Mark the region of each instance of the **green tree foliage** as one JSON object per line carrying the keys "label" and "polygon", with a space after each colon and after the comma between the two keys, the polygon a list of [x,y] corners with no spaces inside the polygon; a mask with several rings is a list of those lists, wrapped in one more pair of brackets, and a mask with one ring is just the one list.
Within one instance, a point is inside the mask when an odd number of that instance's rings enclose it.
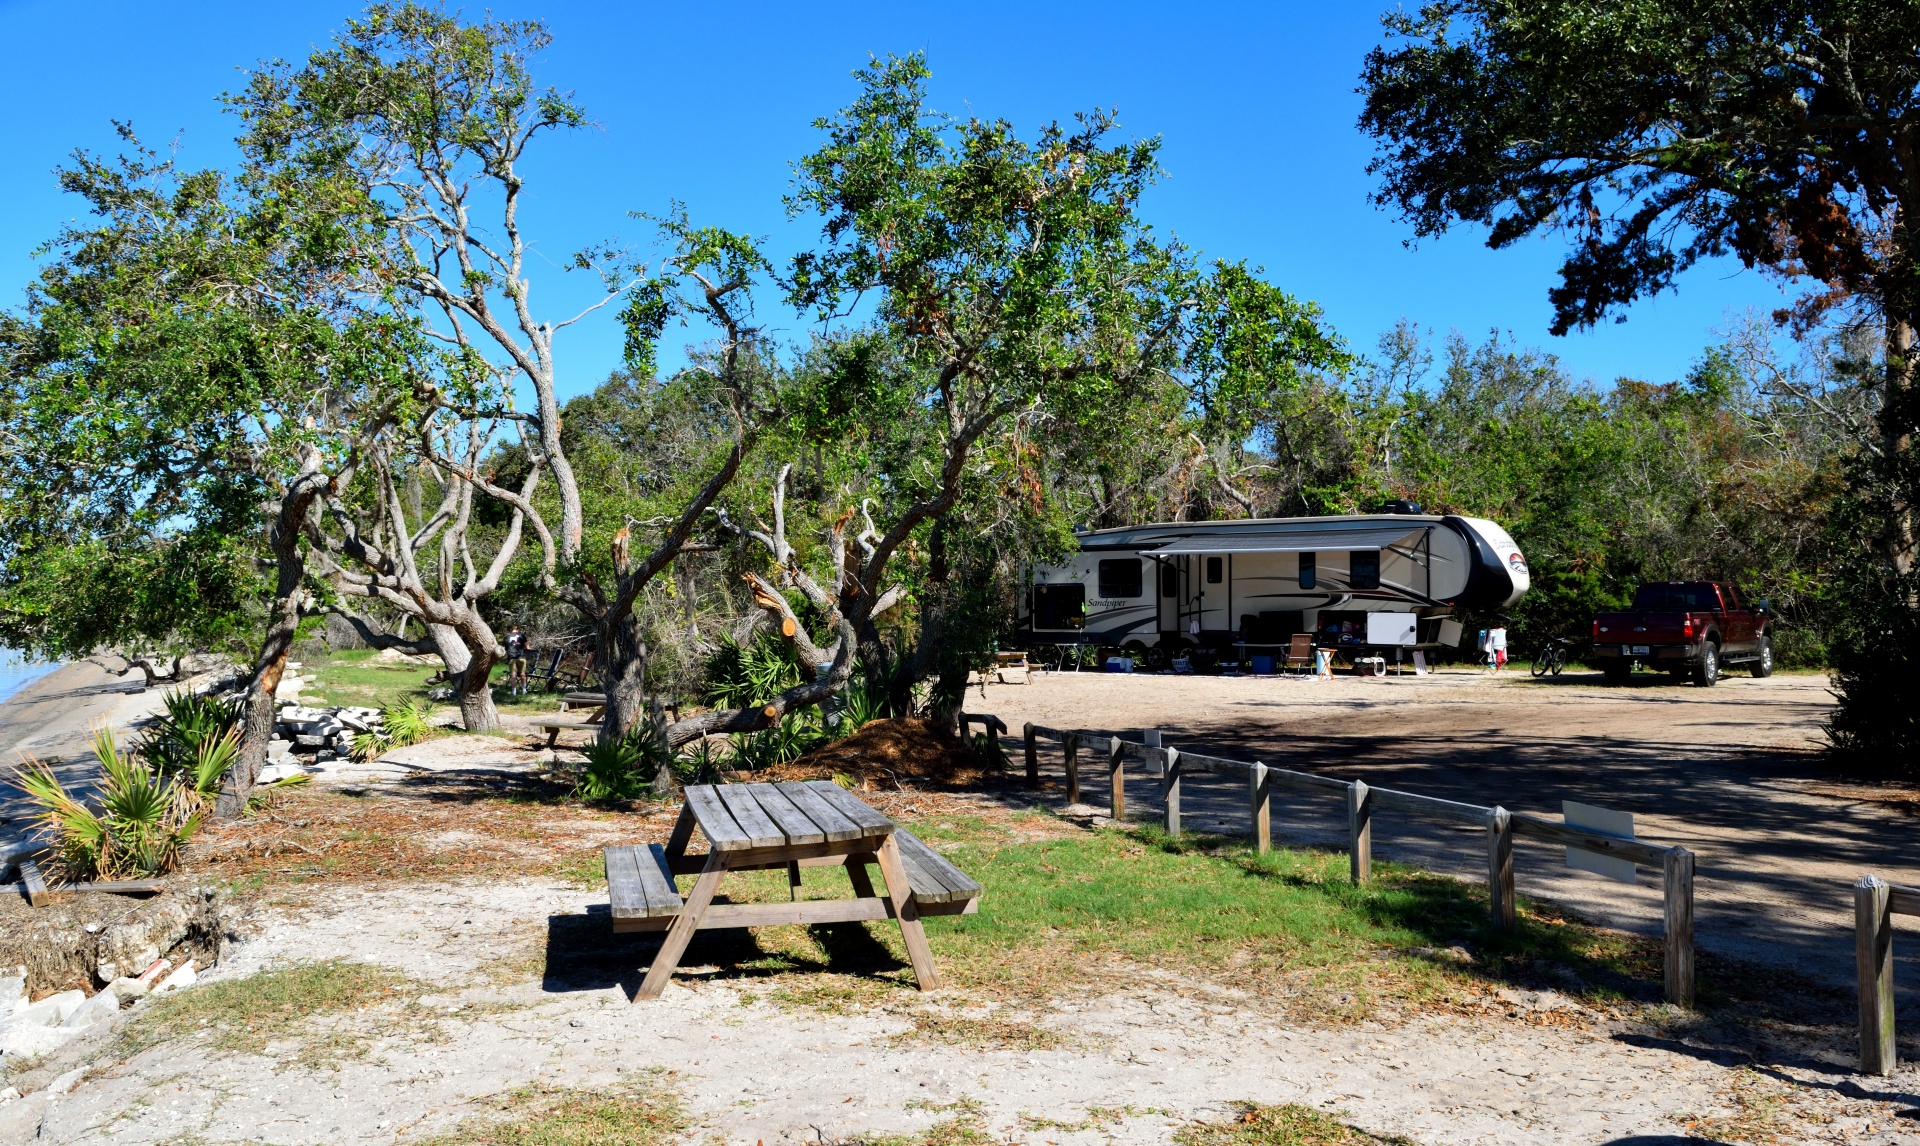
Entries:
{"label": "green tree foliage", "polygon": [[1881,569],[1835,578],[1832,602],[1842,630],[1836,746],[1864,759],[1912,759],[1915,741],[1884,713],[1914,709],[1914,602],[1920,598],[1914,514],[1920,475],[1911,439],[1920,419],[1912,353],[1920,317],[1920,255],[1910,223],[1920,202],[1920,177],[1906,152],[1920,112],[1920,9],[1890,0],[1588,4],[1569,0],[1443,0],[1385,16],[1389,42],[1368,55],[1362,125],[1379,139],[1377,201],[1399,210],[1420,236],[1438,235],[1460,221],[1484,225],[1495,248],[1539,232],[1565,233],[1572,245],[1551,295],[1556,333],[1616,316],[1632,301],[1669,288],[1698,260],[1728,254],[1776,275],[1817,285],[1781,317],[1805,332],[1824,317],[1877,326],[1880,333],[1878,413],[1860,463],[1851,468],[1851,508],[1834,521],[1856,531],[1839,548],[1869,546]]}

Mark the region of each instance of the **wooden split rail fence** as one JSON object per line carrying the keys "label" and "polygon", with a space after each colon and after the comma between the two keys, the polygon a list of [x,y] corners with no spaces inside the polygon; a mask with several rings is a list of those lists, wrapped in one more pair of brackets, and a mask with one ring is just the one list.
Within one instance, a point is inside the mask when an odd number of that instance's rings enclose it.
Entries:
{"label": "wooden split rail fence", "polygon": [[1863,1074],[1890,1075],[1896,1064],[1892,962],[1892,915],[1920,916],[1920,889],[1892,885],[1870,874],[1854,885],[1860,1028],[1860,1069]]}
{"label": "wooden split rail fence", "polygon": [[1343,800],[1348,814],[1351,878],[1356,885],[1371,879],[1373,812],[1391,810],[1440,820],[1485,826],[1492,924],[1501,931],[1513,928],[1515,917],[1513,842],[1515,834],[1625,860],[1663,872],[1665,912],[1665,999],[1684,1006],[1693,1004],[1695,979],[1693,933],[1695,856],[1690,851],[1599,834],[1499,807],[1485,807],[1303,772],[1188,752],[1163,745],[1159,730],[1148,730],[1138,742],[1106,732],[1056,729],[1029,723],[1023,728],[1026,775],[1029,783],[1038,783],[1038,740],[1057,741],[1063,748],[1069,803],[1081,803],[1081,751],[1101,756],[1107,773],[1111,816],[1117,820],[1126,818],[1125,760],[1141,760],[1148,775],[1159,779],[1165,810],[1165,830],[1175,838],[1181,834],[1181,781],[1186,774],[1203,773],[1241,777],[1246,781],[1251,813],[1250,841],[1260,853],[1271,848],[1271,794],[1275,786]]}

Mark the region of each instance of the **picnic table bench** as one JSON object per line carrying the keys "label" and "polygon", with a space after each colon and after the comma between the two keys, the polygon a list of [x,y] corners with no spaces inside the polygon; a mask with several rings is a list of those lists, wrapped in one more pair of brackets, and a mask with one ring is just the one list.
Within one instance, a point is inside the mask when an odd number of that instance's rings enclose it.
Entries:
{"label": "picnic table bench", "polygon": [[[662,993],[696,929],[894,919],[899,924],[920,989],[934,989],[939,983],[920,919],[925,916],[976,912],[982,887],[914,835],[833,782],[813,781],[687,786],[685,803],[667,844],[607,847],[604,853],[614,932],[667,931],[634,1001],[656,998]],[[855,898],[767,903],[713,903],[726,872],[787,868],[791,890],[801,886],[801,867],[846,866]],[[688,854],[687,848],[696,827],[710,843],[706,854]],[[697,873],[694,888],[683,898],[674,877]],[[879,867],[885,891],[877,892],[867,865]]]}

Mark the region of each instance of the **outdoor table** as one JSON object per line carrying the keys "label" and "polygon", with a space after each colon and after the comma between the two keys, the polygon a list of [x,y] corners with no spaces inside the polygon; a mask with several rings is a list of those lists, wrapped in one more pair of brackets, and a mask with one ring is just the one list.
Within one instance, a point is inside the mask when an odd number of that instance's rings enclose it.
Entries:
{"label": "outdoor table", "polygon": [[[696,929],[896,919],[921,990],[939,985],[921,916],[974,911],[981,887],[889,818],[832,782],[831,781],[688,785],[683,806],[667,845],[607,848],[605,854],[615,932],[667,930],[635,1000],[655,999],[663,992]],[[799,887],[801,866],[847,866],[854,898],[773,903],[713,903],[727,872],[788,868],[791,887]],[[698,873],[693,889],[682,899],[673,876]],[[686,852],[696,828],[710,846],[704,855]],[[885,885],[885,895],[877,894],[865,865],[878,865]]]}

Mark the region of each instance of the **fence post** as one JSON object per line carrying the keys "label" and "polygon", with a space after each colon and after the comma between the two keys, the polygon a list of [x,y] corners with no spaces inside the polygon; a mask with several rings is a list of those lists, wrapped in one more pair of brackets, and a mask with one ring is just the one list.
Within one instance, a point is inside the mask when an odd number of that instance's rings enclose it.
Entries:
{"label": "fence post", "polygon": [[1026,722],[1023,729],[1026,778],[1027,784],[1031,787],[1038,786],[1037,743],[1033,722]]}
{"label": "fence post", "polygon": [[1064,758],[1067,783],[1067,799],[1069,804],[1077,804],[1080,800],[1078,759],[1079,737],[1077,733],[1069,732],[1063,735]]}
{"label": "fence post", "polygon": [[1371,805],[1368,785],[1356,779],[1348,787],[1348,804],[1350,832],[1351,881],[1357,885],[1371,880]]}
{"label": "fence post", "polygon": [[1863,1074],[1891,1075],[1897,1060],[1893,1003],[1890,885],[1870,873],[1854,885],[1858,990],[1860,1014],[1860,1069]]}
{"label": "fence post", "polygon": [[1676,846],[1667,851],[1664,864],[1665,931],[1665,997],[1667,1002],[1681,1006],[1692,1006],[1695,998],[1695,975],[1693,933],[1695,855],[1685,848]]}
{"label": "fence post", "polygon": [[1512,822],[1511,813],[1503,807],[1496,806],[1489,814],[1487,822],[1487,843],[1491,923],[1497,930],[1510,931],[1515,927],[1515,901]]}
{"label": "fence post", "polygon": [[1116,737],[1111,740],[1109,765],[1110,811],[1111,818],[1117,822],[1125,819],[1125,792],[1124,759],[1120,749],[1121,739]]}
{"label": "fence post", "polygon": [[1168,836],[1177,837],[1181,834],[1181,812],[1180,801],[1181,795],[1179,754],[1178,749],[1165,749],[1165,777],[1163,787],[1166,813],[1165,826]]}
{"label": "fence post", "polygon": [[1270,790],[1267,767],[1263,763],[1255,761],[1248,775],[1252,822],[1251,839],[1257,853],[1267,853],[1271,847],[1270,808]]}

